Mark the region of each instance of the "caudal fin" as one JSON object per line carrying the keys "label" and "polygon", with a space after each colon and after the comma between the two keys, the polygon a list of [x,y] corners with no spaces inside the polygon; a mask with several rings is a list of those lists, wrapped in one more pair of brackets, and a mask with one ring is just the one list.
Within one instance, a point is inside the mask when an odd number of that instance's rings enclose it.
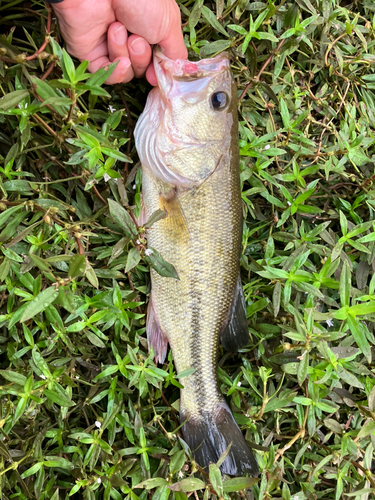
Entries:
{"label": "caudal fin", "polygon": [[[241,476],[248,474],[251,476],[258,476],[259,472],[258,465],[239,428],[229,408],[225,403],[221,403],[217,407],[215,412],[197,417],[191,417],[184,425],[182,429],[184,438],[192,451],[196,462],[203,468],[208,468],[210,463],[216,463],[221,455],[231,443],[231,447],[227,456],[220,468],[223,473],[234,476]],[[181,414],[181,421],[186,420],[187,415]]]}

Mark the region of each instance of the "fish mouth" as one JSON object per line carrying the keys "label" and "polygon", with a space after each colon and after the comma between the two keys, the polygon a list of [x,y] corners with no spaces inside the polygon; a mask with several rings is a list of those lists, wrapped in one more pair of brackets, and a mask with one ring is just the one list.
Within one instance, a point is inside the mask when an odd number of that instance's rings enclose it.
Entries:
{"label": "fish mouth", "polygon": [[230,70],[229,54],[223,53],[211,59],[204,59],[194,62],[188,60],[178,59],[174,61],[165,56],[159,46],[155,46],[153,58],[155,71],[159,87],[164,88],[168,87],[167,83],[172,81],[189,82],[200,79],[208,79],[216,76],[219,74]]}

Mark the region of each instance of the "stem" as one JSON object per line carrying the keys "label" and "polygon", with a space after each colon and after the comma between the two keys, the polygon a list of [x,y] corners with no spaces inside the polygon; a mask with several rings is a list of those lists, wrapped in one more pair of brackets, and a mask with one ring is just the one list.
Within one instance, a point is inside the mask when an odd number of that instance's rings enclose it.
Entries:
{"label": "stem", "polygon": [[68,121],[68,123],[72,121],[74,109],[76,105],[76,96],[75,89],[72,89],[71,91],[71,95],[72,103],[70,107],[69,113],[67,121]]}
{"label": "stem", "polygon": [[6,4],[0,7],[0,11],[2,11],[15,6],[23,2],[25,0],[13,0],[15,1]]}
{"label": "stem", "polygon": [[243,98],[254,81],[257,82],[262,74],[273,58],[274,56],[281,47],[285,41],[285,39],[282,39],[277,46],[274,51],[272,51],[270,55],[261,68],[257,76],[254,77],[252,81],[248,82],[246,86],[239,99],[239,102],[241,102]]}
{"label": "stem", "polygon": [[57,180],[44,182],[38,182],[30,181],[35,184],[40,184],[47,185],[59,183],[73,180],[80,179],[84,177],[84,175],[80,175],[82,176],[77,176],[65,178]]}
{"label": "stem", "polygon": [[50,127],[49,126],[36,112],[33,116],[52,136],[57,137],[57,133]]}

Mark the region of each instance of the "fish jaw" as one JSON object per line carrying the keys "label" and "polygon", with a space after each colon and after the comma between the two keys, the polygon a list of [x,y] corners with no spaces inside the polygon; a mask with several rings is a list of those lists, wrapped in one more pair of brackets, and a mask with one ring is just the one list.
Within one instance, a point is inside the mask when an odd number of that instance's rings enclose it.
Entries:
{"label": "fish jaw", "polygon": [[201,81],[211,78],[218,74],[225,72],[229,74],[229,80],[231,80],[230,73],[230,64],[229,59],[226,54],[223,54],[211,59],[205,59],[195,62],[180,59],[172,60],[165,56],[159,47],[156,47],[154,51],[154,64],[155,72],[159,87],[166,96],[173,86],[173,80],[192,83],[197,82],[191,86],[192,92],[199,91],[202,87]]}

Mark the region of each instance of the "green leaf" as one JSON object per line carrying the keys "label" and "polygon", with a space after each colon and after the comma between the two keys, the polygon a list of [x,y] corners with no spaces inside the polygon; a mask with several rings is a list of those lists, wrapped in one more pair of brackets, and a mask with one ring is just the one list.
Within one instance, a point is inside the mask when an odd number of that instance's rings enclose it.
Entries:
{"label": "green leaf", "polygon": [[175,377],[176,379],[180,379],[188,376],[196,372],[196,368],[189,368],[182,371],[177,375]]}
{"label": "green leaf", "polygon": [[243,36],[246,36],[248,32],[242,26],[238,25],[231,24],[227,26],[227,27],[232,30],[235,31]]}
{"label": "green leaf", "polygon": [[371,420],[371,421],[365,423],[363,427],[360,430],[357,436],[357,439],[361,439],[373,434],[375,431],[375,421]]}
{"label": "green leaf", "polygon": [[19,205],[7,208],[5,211],[0,214],[0,226],[1,226],[6,223],[10,216],[19,211],[25,208],[24,207],[22,204]]}
{"label": "green leaf", "polygon": [[216,30],[223,34],[224,36],[229,37],[228,33],[227,33],[214,14],[207,6],[203,5],[202,4],[201,10],[202,14],[211,26]]}
{"label": "green leaf", "polygon": [[347,323],[355,341],[361,352],[365,355],[367,359],[371,359],[371,349],[365,334],[364,330],[361,326],[360,322],[350,313],[347,318]]}
{"label": "green leaf", "polygon": [[297,378],[298,382],[301,387],[307,376],[309,365],[309,352],[307,351],[303,353],[302,358],[299,364],[297,374]]}
{"label": "green leaf", "polygon": [[206,484],[201,480],[197,478],[186,478],[168,487],[173,491],[180,492],[191,492],[203,489],[206,487]]}
{"label": "green leaf", "polygon": [[345,236],[347,235],[347,231],[348,223],[347,219],[342,211],[340,209],[339,215],[340,213],[340,222],[342,234]]}
{"label": "green leaf", "polygon": [[239,477],[231,479],[230,479],[223,482],[223,490],[225,493],[229,493],[244,490],[250,488],[258,482],[259,482],[259,478],[243,477]]}
{"label": "green leaf", "polygon": [[86,334],[86,336],[90,341],[92,344],[100,348],[105,348],[106,346],[102,340],[96,335],[90,331],[89,330]]}
{"label": "green leaf", "polygon": [[372,301],[361,304],[357,304],[349,308],[349,311],[353,316],[370,314],[375,312],[375,301]]}
{"label": "green leaf", "polygon": [[135,488],[140,488],[148,490],[168,485],[170,483],[163,478],[158,477],[154,478],[151,478],[144,481],[136,485]]}
{"label": "green leaf", "polygon": [[288,129],[290,125],[290,118],[289,111],[284,99],[280,99],[279,104],[280,102],[280,113],[283,121],[284,127]]}
{"label": "green leaf", "polygon": [[222,52],[226,50],[231,47],[233,41],[229,40],[217,40],[215,41],[203,46],[200,50],[200,56],[202,57],[206,57],[212,54],[214,54]]}
{"label": "green leaf", "polygon": [[97,71],[94,74],[88,81],[87,79],[87,85],[93,87],[100,87],[111,75],[115,69],[118,63],[118,61],[114,62],[114,63],[110,64],[106,67],[101,68]]}
{"label": "green leaf", "polygon": [[307,406],[312,405],[313,401],[309,398],[300,396],[296,396],[293,401],[298,404],[306,405]]}
{"label": "green leaf", "polygon": [[154,249],[150,247],[147,254],[145,255],[144,260],[160,275],[164,277],[169,277],[179,279],[177,272],[174,266],[163,259],[159,252]]}
{"label": "green leaf", "polygon": [[173,474],[180,471],[182,468],[184,464],[186,459],[184,450],[181,450],[177,452],[171,457],[171,459],[169,467],[171,473]]}
{"label": "green leaf", "polygon": [[74,278],[83,275],[86,269],[86,257],[83,255],[75,255],[70,261],[68,273],[69,277]]}
{"label": "green leaf", "polygon": [[73,469],[74,467],[72,463],[68,460],[62,457],[54,456],[46,456],[46,460],[42,463],[47,467],[58,467],[66,469]]}
{"label": "green leaf", "polygon": [[351,283],[351,276],[349,266],[347,262],[346,260],[343,265],[343,266],[340,278],[340,289],[339,287],[341,304],[344,308],[344,306],[348,306],[350,301]]}
{"label": "green leaf", "polygon": [[38,294],[33,300],[28,303],[20,319],[21,322],[24,322],[32,318],[37,314],[43,311],[57,298],[58,294],[58,290],[54,287],[49,287],[43,291]]}
{"label": "green leaf", "polygon": [[80,321],[82,322],[77,322],[67,327],[66,330],[68,332],[77,332],[81,331],[87,326],[86,321]]}
{"label": "green leaf", "polygon": [[63,307],[68,311],[73,314],[76,312],[74,296],[69,287],[60,286],[58,291],[59,293],[59,300],[62,306]]}
{"label": "green leaf", "polygon": [[141,257],[140,253],[137,247],[132,247],[129,252],[128,255],[126,263],[125,271],[126,273],[130,271],[132,269],[137,266],[140,261]]}
{"label": "green leaf", "polygon": [[136,235],[138,234],[136,226],[128,212],[119,204],[110,199],[108,200],[110,213],[112,217],[116,222],[124,231],[126,233]]}
{"label": "green leaf", "polygon": [[223,484],[221,474],[219,467],[215,464],[210,464],[209,469],[209,478],[212,485],[219,498],[223,496]]}
{"label": "green leaf", "polygon": [[269,300],[265,298],[264,298],[255,302],[249,306],[248,306],[246,311],[247,317],[248,318],[249,318],[266,307],[268,306]]}
{"label": "green leaf", "polygon": [[47,397],[48,400],[63,407],[70,407],[75,406],[76,402],[75,404],[66,394],[59,392],[58,394],[56,391],[48,389],[43,390],[43,395]]}
{"label": "green leaf", "polygon": [[13,92],[10,92],[0,99],[0,110],[5,111],[9,110],[9,109],[17,107],[22,100],[29,95],[29,91],[25,89],[21,89],[23,90],[17,90]]}
{"label": "green leaf", "polygon": [[167,214],[166,213],[164,210],[159,209],[152,213],[152,214],[144,226],[146,228],[151,228],[154,224],[160,220],[165,218]]}
{"label": "green leaf", "polygon": [[110,366],[105,369],[94,378],[94,382],[100,379],[111,375],[117,372],[118,370],[118,366],[116,365],[112,365],[114,366]]}
{"label": "green leaf", "polygon": [[75,80],[75,67],[72,59],[65,49],[63,49],[62,52],[62,56],[63,56],[61,61],[63,68],[65,75],[64,73],[64,78],[68,79],[72,82],[76,81]]}
{"label": "green leaf", "polygon": [[278,42],[278,38],[274,35],[270,33],[266,32],[259,32],[258,35],[260,39],[265,39],[276,43]]}
{"label": "green leaf", "polygon": [[11,382],[13,382],[19,385],[24,386],[27,380],[25,376],[17,372],[15,372],[8,370],[0,370],[0,375],[5,379]]}
{"label": "green leaf", "polygon": [[43,466],[43,463],[39,462],[38,462],[24,472],[22,473],[21,478],[24,479],[32,475],[37,473]]}
{"label": "green leaf", "polygon": [[97,272],[93,269],[91,265],[86,262],[86,271],[85,275],[88,280],[93,287],[97,289],[98,289],[99,285],[99,281],[97,276]]}
{"label": "green leaf", "polygon": [[330,406],[329,404],[319,401],[315,403],[316,407],[325,412],[332,413],[336,412],[339,408],[337,405],[334,405]]}
{"label": "green leaf", "polygon": [[48,262],[45,260],[34,254],[30,253],[29,256],[31,260],[40,270],[50,272],[52,269]]}

